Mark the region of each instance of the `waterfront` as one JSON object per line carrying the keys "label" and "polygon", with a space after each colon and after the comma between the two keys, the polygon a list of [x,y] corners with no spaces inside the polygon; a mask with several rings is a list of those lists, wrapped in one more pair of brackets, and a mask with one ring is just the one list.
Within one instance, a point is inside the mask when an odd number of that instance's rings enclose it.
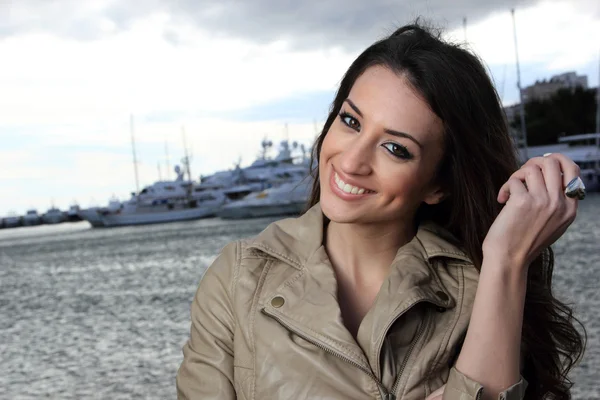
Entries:
{"label": "waterfront", "polygon": [[[42,397],[56,399],[164,399],[175,398],[175,373],[182,359],[181,348],[189,333],[189,305],[204,270],[227,242],[258,233],[272,220],[263,219],[240,222],[211,219],[183,223],[110,229],[90,229],[86,222],[0,231],[0,399],[30,399]],[[597,378],[600,367],[600,324],[596,313],[600,306],[599,278],[600,274],[600,195],[592,194],[581,204],[577,221],[556,245],[555,289],[558,296],[576,304],[576,314],[587,327],[588,345],[584,360],[572,375],[575,399],[600,399],[600,383]]]}

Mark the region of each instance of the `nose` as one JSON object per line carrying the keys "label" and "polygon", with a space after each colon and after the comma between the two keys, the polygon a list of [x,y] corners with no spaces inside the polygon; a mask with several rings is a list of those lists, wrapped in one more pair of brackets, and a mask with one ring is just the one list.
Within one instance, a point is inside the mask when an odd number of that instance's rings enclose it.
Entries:
{"label": "nose", "polygon": [[371,159],[371,146],[368,140],[360,140],[366,137],[366,135],[357,135],[355,139],[351,141],[347,144],[347,147],[340,156],[339,168],[345,173],[349,175],[368,175],[372,172]]}

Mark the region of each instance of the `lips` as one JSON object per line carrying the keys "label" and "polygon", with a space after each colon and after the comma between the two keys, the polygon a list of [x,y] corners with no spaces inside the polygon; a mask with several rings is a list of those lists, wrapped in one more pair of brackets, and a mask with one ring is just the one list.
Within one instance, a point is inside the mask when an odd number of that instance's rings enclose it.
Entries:
{"label": "lips", "polygon": [[343,200],[351,202],[356,201],[360,201],[375,194],[375,191],[357,185],[358,182],[354,181],[351,183],[344,181],[341,175],[337,173],[333,167],[329,179],[330,189],[335,196]]}
{"label": "lips", "polygon": [[374,193],[374,191],[347,183],[340,178],[338,174],[334,170],[334,179],[335,183],[339,189],[348,194],[356,195],[360,195],[365,194]]}

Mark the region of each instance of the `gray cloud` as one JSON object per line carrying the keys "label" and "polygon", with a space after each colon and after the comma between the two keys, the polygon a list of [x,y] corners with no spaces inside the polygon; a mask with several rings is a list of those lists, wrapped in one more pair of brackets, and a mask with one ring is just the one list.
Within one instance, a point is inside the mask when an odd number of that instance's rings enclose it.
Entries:
{"label": "gray cloud", "polygon": [[[219,3],[207,1],[179,0],[176,5],[168,3],[175,19],[192,22],[211,32],[229,36],[248,37],[260,42],[268,42],[278,38],[291,40],[296,46],[309,48],[333,45],[340,45],[347,48],[361,47],[366,43],[391,31],[397,26],[410,21],[421,15],[435,23],[441,23],[442,27],[452,27],[458,25],[465,16],[472,21],[478,20],[492,12],[502,10],[509,11],[503,0],[492,1],[462,0],[450,2],[446,0],[430,0],[421,5],[414,1],[398,0],[314,0],[308,1],[286,0],[225,0]],[[518,5],[534,4],[535,0],[517,0]]]}
{"label": "gray cloud", "polygon": [[[133,22],[155,12],[168,12],[172,28],[165,30],[165,38],[172,43],[184,41],[177,33],[177,26],[188,24],[198,27],[218,37],[240,37],[261,43],[282,39],[289,40],[295,47],[306,48],[340,46],[351,50],[362,47],[367,43],[390,32],[397,26],[421,16],[444,28],[452,28],[460,25],[464,16],[471,22],[475,22],[494,12],[508,12],[510,7],[523,7],[535,4],[538,0],[512,0],[508,3],[504,0],[429,0],[423,3],[406,0],[173,0],[110,1],[104,7],[91,9],[88,2],[77,0],[20,0],[12,3],[15,12],[0,13],[0,37],[30,31],[44,31],[81,40],[95,39],[107,34],[102,28],[110,20],[118,30],[127,29]],[[599,3],[589,0],[575,0],[578,6],[600,15]]]}

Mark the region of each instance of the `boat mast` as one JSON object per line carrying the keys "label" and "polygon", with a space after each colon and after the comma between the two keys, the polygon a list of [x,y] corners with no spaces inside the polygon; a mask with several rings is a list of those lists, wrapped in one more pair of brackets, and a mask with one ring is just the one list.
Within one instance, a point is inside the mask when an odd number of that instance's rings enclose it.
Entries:
{"label": "boat mast", "polygon": [[467,43],[468,43],[467,36],[467,19],[465,16],[463,19],[463,24],[464,38],[464,42]]}
{"label": "boat mast", "polygon": [[529,159],[528,158],[527,145],[527,134],[525,120],[525,110],[522,91],[521,85],[520,70],[518,52],[517,37],[516,22],[515,18],[514,7],[511,12],[513,22],[513,26],[515,49],[516,60],[517,78],[517,87],[519,91],[520,113],[520,120],[521,128],[522,142],[525,160]]}
{"label": "boat mast", "polygon": [[191,196],[192,188],[193,185],[192,180],[190,162],[190,156],[188,152],[188,149],[186,141],[185,129],[183,125],[181,129],[182,131],[182,137],[184,149],[184,158],[183,162],[188,175],[188,179],[190,183],[188,186],[188,197]]}
{"label": "boat mast", "polygon": [[169,154],[168,146],[168,142],[169,141],[165,140],[165,148],[166,166],[166,180],[169,180],[169,176],[171,171],[170,161]]}
{"label": "boat mast", "polygon": [[134,131],[134,118],[132,113],[130,116],[130,128],[131,138],[132,148],[133,160],[135,176],[136,188],[136,195],[139,194],[139,181],[137,164],[137,160],[135,144]]}
{"label": "boat mast", "polygon": [[287,121],[284,126],[284,133],[285,141],[288,142],[289,142],[289,129]]}
{"label": "boat mast", "polygon": [[599,53],[599,57],[598,62],[599,60],[598,69],[598,82],[596,90],[596,101],[597,105],[596,114],[596,125],[595,130],[596,134],[599,134],[596,141],[598,147],[599,146],[600,148],[600,50]]}

